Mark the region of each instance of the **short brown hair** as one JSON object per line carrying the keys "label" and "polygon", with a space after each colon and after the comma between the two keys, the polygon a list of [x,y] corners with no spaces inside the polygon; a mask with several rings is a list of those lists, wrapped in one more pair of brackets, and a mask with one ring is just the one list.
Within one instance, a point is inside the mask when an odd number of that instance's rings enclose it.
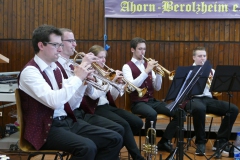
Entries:
{"label": "short brown hair", "polygon": [[130,47],[134,49],[136,49],[137,45],[140,43],[146,43],[145,39],[138,37],[136,37],[132,39],[130,43]]}
{"label": "short brown hair", "polygon": [[72,32],[72,33],[74,32],[70,29],[66,28],[59,28],[60,32],[61,30],[62,36],[62,40],[63,38],[63,36],[65,32]]}
{"label": "short brown hair", "polygon": [[42,42],[44,46],[48,44],[45,43],[50,41],[50,35],[52,34],[56,34],[58,36],[62,36],[62,35],[61,31],[57,28],[51,25],[43,24],[45,25],[42,25],[37,28],[33,31],[32,39],[32,43],[35,54],[37,54],[40,50],[38,46],[38,42]]}
{"label": "short brown hair", "polygon": [[197,49],[198,50],[202,51],[206,51],[205,48],[206,47],[199,46],[194,49],[193,50],[193,56],[197,55],[196,54]]}

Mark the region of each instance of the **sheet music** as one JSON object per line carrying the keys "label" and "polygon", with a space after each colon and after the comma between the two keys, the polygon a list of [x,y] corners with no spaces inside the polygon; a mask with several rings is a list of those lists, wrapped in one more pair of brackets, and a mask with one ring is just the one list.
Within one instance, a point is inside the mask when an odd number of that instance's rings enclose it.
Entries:
{"label": "sheet music", "polygon": [[188,85],[185,87],[185,85],[189,78],[193,70],[190,70],[184,83],[181,88],[179,93],[176,99],[174,99],[176,100],[166,106],[166,108],[168,108],[171,112],[172,110],[176,105],[179,101],[180,99],[181,98],[185,98],[181,96],[184,94],[188,94],[184,91],[189,90],[190,92],[191,88],[188,87],[192,87],[189,85],[193,83],[195,84],[198,79],[195,80],[196,77],[202,74],[203,73],[198,73],[200,72],[202,67],[200,67],[192,78]]}
{"label": "sheet music", "polygon": [[187,76],[185,81],[184,82],[184,83],[181,88],[178,94],[176,99],[174,99],[176,100],[166,105],[166,109],[167,108],[171,111],[174,107],[176,105],[176,101],[177,103],[178,101],[181,97],[184,87],[190,76],[192,72],[192,70],[190,70]]}
{"label": "sheet music", "polygon": [[192,70],[190,70],[183,85],[182,86],[177,96],[176,100],[179,100],[180,96],[181,95],[185,85],[189,78],[192,72]]}

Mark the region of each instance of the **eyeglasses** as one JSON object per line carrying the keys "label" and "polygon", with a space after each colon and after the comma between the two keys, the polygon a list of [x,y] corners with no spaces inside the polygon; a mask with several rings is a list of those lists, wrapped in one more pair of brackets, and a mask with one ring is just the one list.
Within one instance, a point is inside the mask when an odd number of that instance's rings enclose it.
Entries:
{"label": "eyeglasses", "polygon": [[46,42],[42,42],[46,44],[51,44],[53,46],[57,49],[61,46],[62,47],[65,45],[61,43],[56,43]]}
{"label": "eyeglasses", "polygon": [[76,43],[76,40],[74,39],[65,39],[67,40],[63,40],[61,41],[66,41],[70,43]]}

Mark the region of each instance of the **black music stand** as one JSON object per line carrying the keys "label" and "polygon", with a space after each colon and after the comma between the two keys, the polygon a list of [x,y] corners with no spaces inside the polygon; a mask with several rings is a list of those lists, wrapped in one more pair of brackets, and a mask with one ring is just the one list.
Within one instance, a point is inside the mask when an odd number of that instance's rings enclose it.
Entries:
{"label": "black music stand", "polygon": [[203,66],[178,67],[171,86],[170,87],[169,91],[165,99],[165,101],[172,100],[176,100],[166,106],[170,111],[177,110],[178,110],[179,117],[178,136],[178,144],[176,148],[167,158],[169,160],[173,159],[176,153],[177,153],[177,160],[183,160],[183,155],[187,156],[190,160],[191,158],[183,151],[184,137],[184,126],[183,128],[185,116],[183,108],[184,102],[190,97],[194,95],[197,95],[202,94],[206,84],[211,69],[211,65],[207,60]]}
{"label": "black music stand", "polygon": [[[216,68],[216,69],[212,82],[210,89],[211,92],[227,92],[228,96],[229,104],[228,112],[227,110],[226,116],[228,116],[230,123],[230,99],[232,96],[230,92],[235,92],[240,91],[240,66],[222,65],[218,65]],[[228,141],[220,148],[219,149],[219,145],[217,145],[217,149],[215,153],[208,159],[211,159],[214,155],[218,155],[215,157],[219,158],[221,157],[220,150],[225,147],[225,146],[230,145],[239,150],[240,151],[237,147]],[[219,144],[218,142],[217,144]]]}

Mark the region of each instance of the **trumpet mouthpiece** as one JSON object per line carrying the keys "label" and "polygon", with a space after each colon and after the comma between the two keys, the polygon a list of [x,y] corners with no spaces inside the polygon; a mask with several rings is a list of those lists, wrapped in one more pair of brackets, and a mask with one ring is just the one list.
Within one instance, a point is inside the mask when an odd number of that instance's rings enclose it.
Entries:
{"label": "trumpet mouthpiece", "polygon": [[75,52],[77,52],[74,47],[73,49],[72,47],[73,52],[77,53]]}

